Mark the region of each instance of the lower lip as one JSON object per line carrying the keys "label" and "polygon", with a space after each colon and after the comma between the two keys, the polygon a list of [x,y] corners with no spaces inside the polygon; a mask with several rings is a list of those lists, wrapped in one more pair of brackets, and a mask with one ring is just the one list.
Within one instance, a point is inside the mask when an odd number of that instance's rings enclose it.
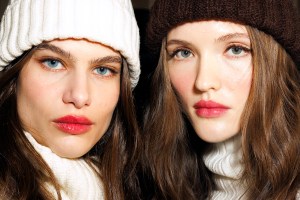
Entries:
{"label": "lower lip", "polygon": [[64,132],[69,134],[76,135],[83,134],[89,131],[90,130],[92,125],[83,124],[73,123],[57,123],[55,124],[58,129]]}
{"label": "lower lip", "polygon": [[196,113],[199,117],[208,118],[214,118],[222,116],[225,112],[227,112],[228,109],[226,108],[198,108],[197,110],[196,108]]}

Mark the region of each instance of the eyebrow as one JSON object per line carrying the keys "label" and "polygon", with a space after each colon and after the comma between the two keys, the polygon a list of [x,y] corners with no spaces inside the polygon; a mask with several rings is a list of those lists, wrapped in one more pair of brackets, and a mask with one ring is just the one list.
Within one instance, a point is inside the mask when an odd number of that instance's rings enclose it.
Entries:
{"label": "eyebrow", "polygon": [[167,41],[166,47],[169,47],[167,46],[176,44],[179,45],[177,44],[182,45],[192,45],[188,42],[183,40],[173,39],[175,40],[171,40]]}
{"label": "eyebrow", "polygon": [[69,59],[73,61],[76,61],[76,58],[71,55],[70,52],[68,52],[54,45],[52,45],[47,43],[43,43],[39,45],[38,45],[36,49],[38,50],[42,49],[46,49],[58,54]]}
{"label": "eyebrow", "polygon": [[99,64],[104,63],[120,63],[121,65],[122,61],[122,58],[119,56],[106,56],[104,57],[92,60],[88,63],[91,65],[95,65],[101,63]]}
{"label": "eyebrow", "polygon": [[[41,49],[46,49],[58,54],[69,59],[74,62],[76,61],[76,59],[75,57],[71,55],[71,53],[64,50],[54,45],[46,43],[41,43],[43,44],[38,45],[36,49],[38,50]],[[107,63],[122,63],[122,58],[119,56],[107,56],[103,57],[91,60],[89,63],[92,65],[92,64]]]}
{"label": "eyebrow", "polygon": [[235,38],[241,38],[250,39],[248,35],[249,34],[241,33],[230,33],[225,35],[224,35],[216,39],[217,42],[222,42]]}

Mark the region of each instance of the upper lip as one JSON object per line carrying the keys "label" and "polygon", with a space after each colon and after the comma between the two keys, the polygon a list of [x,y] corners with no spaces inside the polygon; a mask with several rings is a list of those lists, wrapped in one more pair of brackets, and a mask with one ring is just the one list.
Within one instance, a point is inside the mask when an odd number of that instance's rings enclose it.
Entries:
{"label": "upper lip", "polygon": [[68,116],[64,116],[54,120],[54,122],[58,123],[62,123],[77,124],[87,125],[91,125],[93,124],[88,118],[83,116],[67,115]]}
{"label": "upper lip", "polygon": [[226,106],[215,102],[210,100],[209,101],[201,100],[195,104],[194,107],[195,109],[204,108],[212,109],[215,108],[220,108],[226,109],[230,108]]}

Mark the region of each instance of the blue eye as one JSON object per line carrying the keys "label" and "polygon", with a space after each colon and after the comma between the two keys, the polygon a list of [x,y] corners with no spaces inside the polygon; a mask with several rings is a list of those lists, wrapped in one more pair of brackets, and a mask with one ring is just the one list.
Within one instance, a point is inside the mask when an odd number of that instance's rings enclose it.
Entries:
{"label": "blue eye", "polygon": [[42,62],[45,66],[50,68],[53,69],[61,68],[61,64],[62,65],[60,61],[53,59],[48,59],[46,60],[45,60]]}
{"label": "blue eye", "polygon": [[100,67],[95,69],[97,74],[99,74],[103,76],[109,76],[113,73],[111,69],[104,67]]}
{"label": "blue eye", "polygon": [[250,49],[246,47],[241,46],[237,46],[233,45],[235,46],[230,46],[227,50],[227,51],[230,56],[239,57],[247,55],[250,51],[251,53],[251,49]]}
{"label": "blue eye", "polygon": [[178,58],[187,58],[191,56],[191,52],[188,50],[179,50],[175,52],[175,56]]}
{"label": "blue eye", "polygon": [[232,47],[230,48],[231,52],[235,55],[238,55],[242,53],[244,50],[242,47],[234,46],[236,47]]}

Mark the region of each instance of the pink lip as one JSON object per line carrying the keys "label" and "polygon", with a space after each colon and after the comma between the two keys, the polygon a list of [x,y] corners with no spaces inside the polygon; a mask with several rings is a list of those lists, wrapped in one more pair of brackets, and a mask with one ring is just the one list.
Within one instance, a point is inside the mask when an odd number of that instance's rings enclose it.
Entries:
{"label": "pink lip", "polygon": [[198,102],[194,105],[195,110],[196,108],[196,113],[199,117],[208,118],[214,118],[219,117],[225,113],[229,108],[229,107],[223,105],[215,102],[213,101],[206,101],[202,100]]}
{"label": "pink lip", "polygon": [[80,116],[76,116],[68,115],[54,120],[55,126],[60,130],[64,132],[69,134],[76,135],[85,133],[90,130],[93,124],[88,118]]}

